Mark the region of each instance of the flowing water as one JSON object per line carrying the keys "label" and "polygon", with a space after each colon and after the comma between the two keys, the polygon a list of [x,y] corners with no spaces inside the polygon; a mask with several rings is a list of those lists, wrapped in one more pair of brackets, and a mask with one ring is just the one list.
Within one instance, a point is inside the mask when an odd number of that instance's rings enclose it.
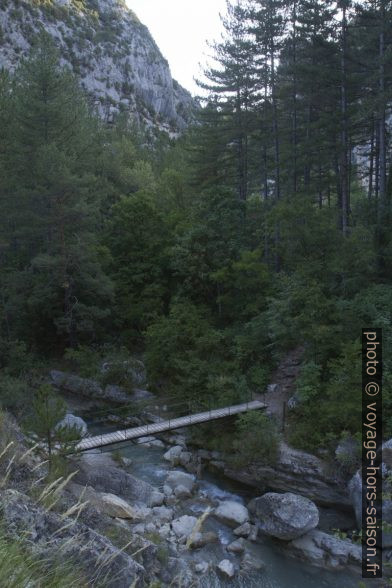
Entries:
{"label": "flowing water", "polygon": [[[200,585],[204,588],[347,588],[358,588],[362,578],[349,572],[330,572],[310,565],[289,557],[270,539],[262,537],[255,543],[248,543],[249,551],[255,560],[265,562],[264,570],[238,575],[232,580],[226,580],[212,572],[200,578]],[[185,514],[198,516],[204,512],[208,505],[215,505],[224,500],[233,500],[246,505],[252,496],[251,490],[238,484],[233,483],[225,478],[203,471],[203,479],[199,481],[199,490],[196,497],[183,502],[178,516]],[[114,449],[123,456],[132,460],[132,464],[127,468],[130,473],[161,490],[169,470],[173,469],[163,458],[164,449],[129,444],[117,445]],[[210,544],[200,549],[188,553],[187,557],[195,562],[219,563],[223,559],[229,559],[239,566],[240,558],[226,551],[225,546],[236,539],[231,529],[213,517],[208,517],[203,525],[203,531],[214,531],[219,537],[220,543]],[[94,433],[103,432],[101,428],[95,428]],[[374,583],[365,583],[370,587]],[[105,433],[109,430],[105,426]]]}

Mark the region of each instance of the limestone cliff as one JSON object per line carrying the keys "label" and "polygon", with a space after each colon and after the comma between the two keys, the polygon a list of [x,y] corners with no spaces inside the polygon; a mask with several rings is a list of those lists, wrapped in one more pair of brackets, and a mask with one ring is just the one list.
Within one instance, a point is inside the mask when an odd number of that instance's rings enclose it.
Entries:
{"label": "limestone cliff", "polygon": [[173,79],[168,65],[148,30],[122,0],[0,0],[0,66],[12,71],[27,53],[40,32],[45,31],[52,37],[60,52],[63,64],[70,66],[80,79],[83,86],[105,120],[111,121],[117,112],[125,112],[152,127],[167,131],[169,134],[178,132],[189,124],[195,104],[190,94]]}

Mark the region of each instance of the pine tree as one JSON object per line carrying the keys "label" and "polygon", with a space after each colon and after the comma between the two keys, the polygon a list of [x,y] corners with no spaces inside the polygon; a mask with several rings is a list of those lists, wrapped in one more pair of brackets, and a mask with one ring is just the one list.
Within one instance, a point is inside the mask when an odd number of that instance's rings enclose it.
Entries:
{"label": "pine tree", "polygon": [[59,66],[57,53],[47,38],[43,38],[30,59],[22,64],[15,77],[12,94],[15,116],[12,126],[13,139],[9,151],[8,167],[5,171],[10,178],[11,187],[4,196],[8,213],[8,227],[3,227],[11,251],[7,258],[6,270],[9,295],[22,300],[21,307],[13,310],[20,315],[14,318],[15,323],[35,341],[57,341],[73,347],[80,336],[96,337],[97,323],[109,313],[105,307],[111,296],[111,285],[102,270],[101,262],[103,250],[99,250],[96,234],[98,228],[100,203],[100,181],[96,162],[100,141],[100,133],[95,120],[89,112],[84,98],[73,75]]}
{"label": "pine tree", "polygon": [[203,73],[209,82],[199,82],[200,87],[214,94],[216,105],[215,110],[209,111],[220,116],[223,123],[219,126],[225,141],[224,146],[227,160],[234,163],[233,169],[228,168],[228,177],[235,181],[239,200],[246,201],[249,191],[249,139],[251,131],[251,109],[253,101],[253,94],[255,89],[253,71],[254,73],[253,57],[247,32],[245,13],[239,2],[232,4],[227,1],[227,16],[222,21],[225,31],[225,36],[221,42],[213,45],[217,66],[210,68]]}

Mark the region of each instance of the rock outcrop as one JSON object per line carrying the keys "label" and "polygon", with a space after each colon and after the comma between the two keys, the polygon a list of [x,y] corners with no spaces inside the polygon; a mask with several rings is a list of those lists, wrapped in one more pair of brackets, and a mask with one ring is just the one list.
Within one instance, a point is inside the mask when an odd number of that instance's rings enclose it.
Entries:
{"label": "rock outcrop", "polygon": [[54,387],[60,390],[95,401],[108,401],[117,404],[129,404],[131,399],[129,394],[124,390],[116,386],[110,386],[103,387],[96,380],[85,378],[69,373],[57,370],[52,370],[49,375],[50,381]]}
{"label": "rock outcrop", "polygon": [[0,7],[0,62],[5,69],[13,70],[27,53],[38,34],[44,31],[51,36],[60,53],[63,65],[69,66],[80,78],[81,84],[104,119],[111,121],[116,114],[123,112],[153,128],[163,130],[172,135],[185,128],[192,119],[195,103],[189,93],[172,78],[168,64],[147,29],[123,0],[87,0],[81,3],[70,0],[54,0],[50,2],[21,0],[16,5],[13,0],[2,0]]}
{"label": "rock outcrop", "polygon": [[85,573],[86,577],[90,579],[92,585],[106,577],[115,577],[118,588],[127,588],[134,582],[142,582],[147,575],[145,569],[128,555],[116,547],[106,538],[82,523],[65,519],[56,513],[40,507],[24,494],[13,490],[8,490],[0,492],[0,499],[2,507],[2,525],[7,534],[16,538],[27,536],[35,553],[49,561],[57,559],[61,555],[62,559],[69,559]]}
{"label": "rock outcrop", "polygon": [[273,490],[279,492],[294,492],[306,497],[320,505],[333,506],[344,509],[351,508],[351,503],[345,480],[329,470],[324,462],[316,456],[290,447],[286,443],[281,443],[277,461],[272,465],[266,465],[254,464],[240,470],[235,470],[226,465],[222,467],[224,474],[231,478],[263,491]]}
{"label": "rock outcrop", "polygon": [[313,530],[301,537],[294,540],[287,544],[287,548],[292,554],[305,560],[314,565],[325,568],[340,569],[345,569],[351,565],[360,565],[362,560],[362,550],[361,546],[353,543],[349,540],[340,539],[318,530]]}
{"label": "rock outcrop", "polygon": [[[383,549],[392,549],[392,533],[390,530],[392,523],[392,459],[392,439],[385,441],[382,447],[382,457],[383,461],[381,465],[381,471],[383,479],[383,501],[382,510],[383,522],[385,526],[382,536]],[[361,470],[358,470],[350,481],[348,486],[350,496],[355,513],[358,529],[362,528],[362,477]]]}
{"label": "rock outcrop", "polygon": [[105,493],[114,494],[130,502],[140,504],[144,504],[150,507],[161,506],[164,500],[164,495],[156,490],[153,486],[133,476],[125,471],[118,468],[113,460],[108,455],[86,454],[80,458],[78,465],[79,469],[74,479],[74,481],[81,485],[92,486],[96,491]]}

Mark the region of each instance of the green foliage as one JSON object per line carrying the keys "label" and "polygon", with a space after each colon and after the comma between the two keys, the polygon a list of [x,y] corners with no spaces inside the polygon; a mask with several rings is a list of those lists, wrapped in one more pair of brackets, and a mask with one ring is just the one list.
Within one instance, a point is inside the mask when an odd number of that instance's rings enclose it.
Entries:
{"label": "green foliage", "polygon": [[164,310],[168,295],[168,253],[169,235],[163,218],[145,192],[139,192],[122,199],[113,207],[108,231],[108,243],[113,257],[112,276],[116,289],[117,320],[128,346],[139,342],[143,332]]}
{"label": "green foliage", "polygon": [[104,386],[109,385],[117,385],[122,387],[127,390],[132,391],[139,375],[143,380],[144,371],[139,360],[131,357],[128,350],[124,347],[117,347],[107,345],[99,347],[80,346],[74,349],[68,349],[65,351],[64,358],[69,361],[73,369],[82,377],[95,379]]}
{"label": "green foliage", "polygon": [[233,444],[234,454],[233,458],[234,462],[237,466],[244,466],[253,463],[273,464],[277,459],[280,437],[276,423],[267,416],[262,413],[254,411],[243,415],[237,418],[236,429],[236,436]]}
{"label": "green foliage", "polygon": [[[91,337],[96,334],[97,326],[109,313],[104,304],[109,301],[112,293],[111,285],[101,268],[106,253],[98,245],[96,237],[100,191],[95,155],[100,144],[99,128],[91,116],[77,82],[69,71],[60,68],[56,52],[47,37],[43,36],[28,61],[24,62],[17,71],[12,89],[14,117],[9,129],[10,143],[4,162],[4,170],[8,175],[8,194],[0,194],[8,222],[0,223],[0,231],[6,244],[3,269],[3,277],[6,288],[3,304],[12,338],[24,338],[39,345],[45,341],[47,346],[66,340],[73,346],[80,337]],[[12,226],[18,227],[12,236]],[[16,246],[9,245],[17,238]]]}
{"label": "green foliage", "polygon": [[59,423],[65,416],[66,412],[66,407],[65,403],[53,390],[51,386],[47,384],[43,384],[37,390],[32,401],[31,411],[26,420],[26,428],[31,432],[35,433],[44,443],[44,451],[49,462],[50,474],[55,480],[57,475],[63,475],[67,468],[64,459],[76,441],[80,439],[80,432],[76,427],[60,426]]}
{"label": "green foliage", "polygon": [[0,379],[0,405],[1,407],[10,411],[14,414],[20,416],[26,413],[26,406],[28,406],[31,399],[31,388],[25,380],[8,375],[3,375]]}
{"label": "green foliage", "polygon": [[222,339],[221,334],[210,325],[205,312],[189,302],[177,302],[172,305],[169,315],[161,318],[150,326],[147,332],[147,343],[146,364],[151,380],[155,386],[165,384],[169,392],[178,397],[189,400],[202,400],[204,396],[209,396],[206,392],[210,378],[217,373],[224,373],[218,370],[224,366],[219,364],[220,346]]}
{"label": "green foliage", "polygon": [[299,376],[296,382],[296,394],[300,402],[312,402],[318,396],[321,384],[321,367],[313,362],[310,361],[303,365]]}
{"label": "green foliage", "polygon": [[[122,114],[108,129],[93,115],[74,75],[60,67],[57,53],[45,36],[36,42],[31,55],[12,75],[0,73],[0,126],[3,132],[0,153],[0,360],[4,375],[0,381],[1,403],[19,413],[38,365],[38,354],[62,356],[83,376],[131,387],[129,351],[145,352],[150,381],[162,395],[173,395],[191,407],[239,402],[265,390],[273,369],[287,352],[303,347],[305,359],[296,386],[297,407],[288,414],[287,438],[303,449],[335,448],[343,430],[354,437],[360,432],[360,337],[362,326],[382,327],[384,342],[384,432],[392,436],[391,196],[390,137],[383,123],[392,94],[389,71],[392,42],[389,9],[366,1],[356,10],[317,0],[287,6],[279,0],[254,1],[229,7],[224,26],[227,37],[215,46],[218,65],[206,71],[208,95],[199,112],[199,122],[175,143],[163,133],[139,129]],[[239,460],[272,459],[278,433],[262,414],[241,418],[235,443]],[[87,22],[97,21],[97,1],[75,0],[69,10],[47,1],[45,11],[50,18],[83,10]],[[99,15],[101,23],[95,42],[112,43],[117,37],[117,24],[110,12]],[[222,426],[216,442],[234,449]],[[41,394],[41,408],[48,422],[51,403]],[[263,455],[265,430],[273,442]],[[385,55],[380,56],[380,33],[384,33]],[[351,154],[358,148],[362,151],[357,164]],[[153,62],[155,50],[147,58]]]}
{"label": "green foliage", "polygon": [[90,346],[85,346],[81,345],[76,348],[67,348],[64,354],[64,359],[69,360],[80,376],[86,378],[93,378],[97,377],[102,359],[102,353],[98,350]]}

